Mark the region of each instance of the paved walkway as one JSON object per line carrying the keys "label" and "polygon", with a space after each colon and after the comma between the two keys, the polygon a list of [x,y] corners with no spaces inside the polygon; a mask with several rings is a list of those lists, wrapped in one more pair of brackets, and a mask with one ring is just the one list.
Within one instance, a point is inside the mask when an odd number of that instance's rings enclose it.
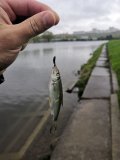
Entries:
{"label": "paved walkway", "polygon": [[112,79],[111,74],[111,70],[107,69],[108,63],[108,58],[106,52],[106,47],[104,46],[101,54],[91,75],[82,97],[82,99],[78,105],[69,122],[69,124],[65,130],[63,135],[60,140],[50,160],[120,160],[120,134],[120,130],[118,126],[120,125],[118,106],[116,94],[112,94],[117,90],[117,86],[115,78]]}

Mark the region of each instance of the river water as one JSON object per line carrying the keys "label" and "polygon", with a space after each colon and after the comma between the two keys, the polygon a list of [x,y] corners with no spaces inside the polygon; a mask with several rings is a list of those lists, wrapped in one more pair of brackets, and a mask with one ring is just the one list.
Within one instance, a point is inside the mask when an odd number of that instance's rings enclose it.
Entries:
{"label": "river water", "polygon": [[[51,69],[53,65],[52,58],[53,60],[53,56],[56,56],[56,63],[61,73],[62,80],[63,84],[63,90],[65,91],[73,82],[76,78],[75,75],[82,65],[90,58],[91,54],[100,44],[105,43],[104,41],[92,41],[90,42],[63,42],[47,43],[33,44],[29,44],[24,51],[21,52],[14,63],[6,70],[4,74],[5,78],[5,81],[0,87],[0,140],[1,144],[2,144],[3,140],[3,136],[5,142],[5,134],[9,135],[8,133],[12,125],[17,121],[17,117],[25,113],[30,112],[36,110],[36,107],[41,104],[48,95],[48,85],[51,73]],[[1,153],[4,147],[1,145]],[[5,145],[8,143],[3,143]]]}
{"label": "river water", "polygon": [[60,70],[63,82],[63,86],[66,87],[69,82],[74,78],[74,74],[80,69],[81,65],[87,62],[87,61],[90,57],[90,53],[91,53],[103,42],[99,41],[94,41],[92,42],[67,42],[47,43],[33,44],[29,44],[25,50],[20,54],[14,64],[13,64],[9,67],[5,73],[5,77],[6,81],[0,86],[0,108],[4,108],[2,109],[8,108],[11,106],[19,108],[19,106],[27,107],[30,104],[48,95],[48,85],[50,77],[51,71],[51,69],[53,65],[52,60],[53,56],[56,56],[57,60],[56,61],[57,65]]}

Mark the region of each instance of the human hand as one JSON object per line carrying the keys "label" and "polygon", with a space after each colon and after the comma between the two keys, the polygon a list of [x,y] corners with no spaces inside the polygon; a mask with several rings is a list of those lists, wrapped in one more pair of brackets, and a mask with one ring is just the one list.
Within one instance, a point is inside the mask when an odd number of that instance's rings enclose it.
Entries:
{"label": "human hand", "polygon": [[[0,68],[1,74],[4,69],[5,69],[12,63],[13,63],[17,56],[20,51],[24,45],[26,43],[30,40],[29,39],[43,32],[54,25],[55,25],[59,22],[59,18],[57,14],[51,8],[44,4],[34,0],[0,0]],[[15,24],[14,23],[18,21],[22,21],[21,23]]]}

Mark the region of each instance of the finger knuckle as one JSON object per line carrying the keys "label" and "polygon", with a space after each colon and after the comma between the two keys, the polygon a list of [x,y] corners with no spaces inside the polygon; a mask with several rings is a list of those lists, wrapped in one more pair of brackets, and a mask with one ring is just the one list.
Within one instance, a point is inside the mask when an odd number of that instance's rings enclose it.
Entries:
{"label": "finger knuckle", "polygon": [[39,34],[40,32],[39,24],[37,22],[33,17],[31,20],[30,18],[30,26],[33,33],[35,35]]}

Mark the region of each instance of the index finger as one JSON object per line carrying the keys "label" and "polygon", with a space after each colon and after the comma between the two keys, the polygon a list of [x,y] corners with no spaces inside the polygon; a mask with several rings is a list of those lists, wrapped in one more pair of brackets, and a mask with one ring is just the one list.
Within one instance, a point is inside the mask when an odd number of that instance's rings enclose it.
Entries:
{"label": "index finger", "polygon": [[[11,19],[12,22],[16,20],[16,17],[29,17],[33,16],[33,15],[43,11],[50,10],[54,12],[50,7],[45,4],[42,3],[35,0],[23,0],[25,1],[19,0],[6,0],[11,10],[11,13],[10,10],[8,14],[12,14],[10,15]],[[14,16],[11,15],[15,14],[14,15]]]}

